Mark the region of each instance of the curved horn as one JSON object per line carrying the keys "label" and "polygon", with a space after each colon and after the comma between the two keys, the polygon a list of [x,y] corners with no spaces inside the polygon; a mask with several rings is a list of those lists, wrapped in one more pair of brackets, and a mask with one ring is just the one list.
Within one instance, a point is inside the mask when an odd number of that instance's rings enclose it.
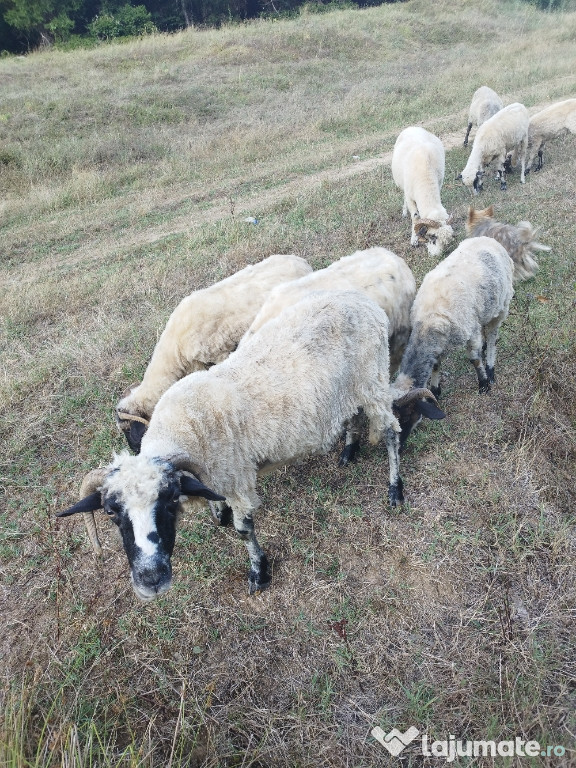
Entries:
{"label": "curved horn", "polygon": [[150,421],[142,417],[136,415],[121,411],[117,411],[116,414],[118,420],[127,421],[136,421],[142,423],[148,427],[150,423]]}
{"label": "curved horn", "polygon": [[[93,469],[83,479],[80,489],[80,498],[84,498],[97,490],[101,485],[107,473],[107,469]],[[98,557],[102,557],[102,548],[98,536],[94,513],[92,511],[83,513],[84,522],[88,536],[92,544],[95,553]]]}
{"label": "curved horn", "polygon": [[399,398],[393,402],[396,407],[400,407],[416,399],[431,399],[438,406],[438,401],[432,392],[426,388],[415,388],[410,390]]}

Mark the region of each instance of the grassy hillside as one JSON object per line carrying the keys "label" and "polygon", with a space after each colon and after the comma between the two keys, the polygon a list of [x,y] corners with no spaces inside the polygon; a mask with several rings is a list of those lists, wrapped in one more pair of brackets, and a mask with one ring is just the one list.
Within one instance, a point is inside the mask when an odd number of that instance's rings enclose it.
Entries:
{"label": "grassy hillside", "polygon": [[[545,149],[544,168],[521,185],[513,174],[504,194],[488,175],[482,195],[474,199],[456,178],[469,156],[463,142],[471,94],[487,83],[508,103],[521,100],[531,111],[576,94],[576,13],[544,14],[526,4],[488,0],[411,0],[382,7],[163,36],[90,50],[0,59],[0,409],[0,565],[2,576],[0,763],[9,766],[365,767],[399,765],[369,733],[373,727],[417,728],[433,739],[533,740],[566,749],[563,757],[535,758],[529,764],[576,766],[576,682],[574,669],[576,388],[574,317],[576,304],[575,137],[560,138]],[[494,204],[500,221],[530,220],[552,252],[541,255],[538,277],[518,287],[498,348],[498,382],[489,396],[480,396],[462,351],[449,357],[442,386],[447,420],[419,428],[402,459],[407,504],[401,512],[388,510],[386,450],[363,448],[357,465],[339,470],[334,452],[263,479],[256,531],[273,564],[273,586],[257,597],[247,596],[245,548],[231,530],[214,528],[204,507],[186,510],[175,547],[173,589],[153,604],[140,605],[132,592],[125,554],[104,519],[100,523],[105,559],[95,561],[80,520],[55,520],[55,513],[75,501],[83,474],[124,447],[111,413],[124,388],[141,376],[168,315],[182,297],[272,253],[297,253],[319,268],[356,249],[382,244],[407,259],[419,282],[435,261],[409,244],[409,227],[387,163],[396,135],[409,124],[422,124],[442,137],[448,152],[443,202],[453,216],[457,244],[463,237],[467,207]],[[453,765],[526,766],[526,758],[457,758]],[[423,761],[414,744],[401,754],[405,766],[443,765],[441,756]]]}

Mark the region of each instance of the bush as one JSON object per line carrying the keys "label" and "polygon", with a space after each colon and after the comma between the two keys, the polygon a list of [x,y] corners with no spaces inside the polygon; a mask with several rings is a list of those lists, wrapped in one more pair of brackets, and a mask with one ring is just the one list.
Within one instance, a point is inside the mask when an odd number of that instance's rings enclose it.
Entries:
{"label": "bush", "polygon": [[88,27],[90,35],[101,40],[105,40],[122,37],[139,36],[152,33],[157,31],[150,14],[143,5],[133,6],[126,4],[113,13],[104,13],[95,17]]}

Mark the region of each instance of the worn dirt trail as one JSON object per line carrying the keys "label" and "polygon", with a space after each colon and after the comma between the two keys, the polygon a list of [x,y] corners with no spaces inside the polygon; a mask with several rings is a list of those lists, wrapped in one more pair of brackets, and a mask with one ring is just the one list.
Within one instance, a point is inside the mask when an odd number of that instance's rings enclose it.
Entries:
{"label": "worn dirt trail", "polygon": [[[162,224],[135,228],[111,238],[109,233],[100,233],[94,237],[90,237],[74,252],[52,258],[35,266],[32,272],[26,264],[3,276],[3,283],[15,285],[38,281],[38,269],[53,274],[55,270],[92,262],[108,260],[138,246],[151,244],[171,236],[192,232],[201,226],[234,217],[229,194],[223,193],[216,203],[206,208],[197,208],[192,215],[177,216]],[[261,192],[244,194],[233,202],[236,210],[262,212],[287,198],[310,194],[326,183],[334,183],[372,172],[378,168],[391,166],[392,151],[388,151],[363,160],[351,160],[349,165],[308,174],[304,173],[271,189]],[[426,128],[439,135],[446,149],[449,150],[462,145],[467,117],[467,110],[421,123]],[[176,205],[188,199],[188,193],[180,188],[171,196],[163,198],[163,203]],[[387,132],[377,139],[389,145],[395,137],[396,132]],[[459,125],[459,130],[448,133],[439,130],[441,125]],[[548,104],[531,107],[530,112],[534,113]],[[349,147],[338,146],[339,150],[352,148],[355,143],[349,142]]]}

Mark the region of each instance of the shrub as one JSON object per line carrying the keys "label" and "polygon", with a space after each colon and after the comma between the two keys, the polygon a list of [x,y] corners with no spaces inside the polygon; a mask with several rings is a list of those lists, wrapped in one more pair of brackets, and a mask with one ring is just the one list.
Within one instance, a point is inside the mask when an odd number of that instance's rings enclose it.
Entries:
{"label": "shrub", "polygon": [[133,6],[126,4],[113,13],[103,13],[95,17],[88,27],[90,35],[101,40],[132,36],[139,36],[152,33],[157,31],[150,14],[143,5]]}

